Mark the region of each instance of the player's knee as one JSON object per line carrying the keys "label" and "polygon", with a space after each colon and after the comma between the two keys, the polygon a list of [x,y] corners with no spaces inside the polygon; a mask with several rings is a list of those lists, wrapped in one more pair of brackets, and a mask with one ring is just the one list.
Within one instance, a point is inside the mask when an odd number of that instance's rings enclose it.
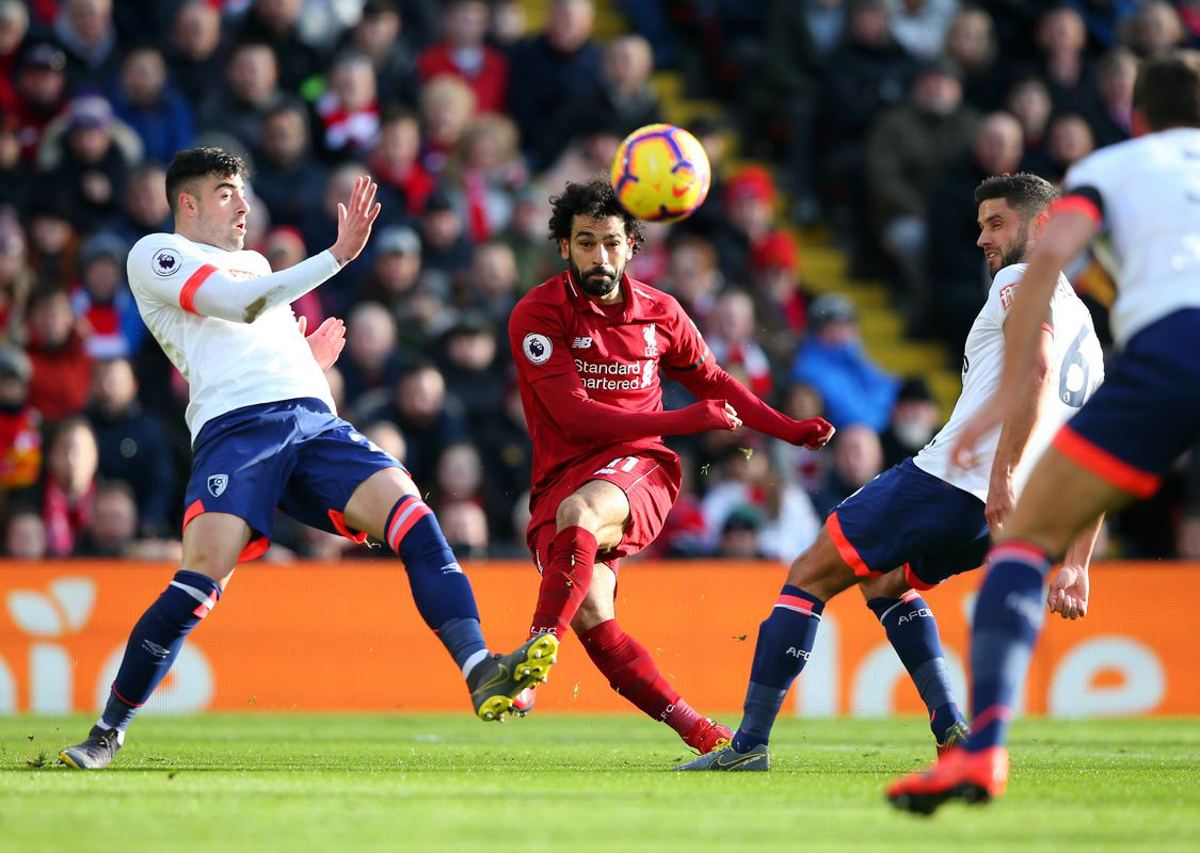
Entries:
{"label": "player's knee", "polygon": [[869,601],[875,598],[887,598],[898,599],[911,588],[902,569],[897,569],[880,576],[864,580],[860,585],[860,590],[865,599]]}
{"label": "player's knee", "polygon": [[836,553],[814,545],[796,559],[793,563],[788,575],[788,584],[795,586],[826,601],[858,581],[854,573],[837,558]]}
{"label": "player's knee", "polygon": [[600,519],[598,514],[586,499],[578,495],[572,495],[560,502],[556,515],[556,524],[558,531],[571,527],[580,527],[595,534],[600,526]]}

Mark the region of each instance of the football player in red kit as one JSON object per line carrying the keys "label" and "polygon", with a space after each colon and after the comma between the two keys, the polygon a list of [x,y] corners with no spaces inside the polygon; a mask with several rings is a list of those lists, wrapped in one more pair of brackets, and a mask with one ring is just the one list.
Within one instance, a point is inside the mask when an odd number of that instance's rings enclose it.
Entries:
{"label": "football player in red kit", "polygon": [[[614,606],[618,560],[643,550],[658,534],[680,488],[680,462],[661,437],[745,426],[798,445],[820,449],[834,433],[831,425],[820,418],[797,421],[773,410],[716,364],[698,330],[673,297],[624,275],[625,265],[637,251],[642,238],[638,221],[622,209],[606,180],[569,184],[553,202],[549,231],[568,269],[532,290],[516,306],[509,321],[509,335],[534,451],[528,542],[542,579],[529,633],[562,635],[570,624],[589,656],[614,689],[652,718],[668,724],[693,748],[704,754],[729,742],[730,730],[696,713],[660,674],[648,651],[617,625]],[[700,401],[679,411],[662,410],[661,375],[681,382]],[[513,712],[522,713],[533,700],[528,690],[514,701]]]}

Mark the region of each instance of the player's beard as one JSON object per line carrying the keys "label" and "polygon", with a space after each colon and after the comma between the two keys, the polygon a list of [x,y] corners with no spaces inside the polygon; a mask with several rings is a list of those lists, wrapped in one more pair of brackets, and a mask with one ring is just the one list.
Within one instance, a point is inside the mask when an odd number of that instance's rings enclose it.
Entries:
{"label": "player's beard", "polygon": [[991,274],[992,279],[1002,269],[1011,265],[1023,262],[1028,251],[1029,229],[1027,225],[1017,241],[1007,248],[1001,251],[1000,264]]}
{"label": "player's beard", "polygon": [[[610,295],[618,285],[623,273],[623,267],[617,268],[611,277],[606,269],[600,267],[590,268],[586,273],[580,270],[573,260],[569,262],[570,272],[583,290],[588,296],[601,298]],[[605,276],[602,278],[591,278],[594,276]]]}

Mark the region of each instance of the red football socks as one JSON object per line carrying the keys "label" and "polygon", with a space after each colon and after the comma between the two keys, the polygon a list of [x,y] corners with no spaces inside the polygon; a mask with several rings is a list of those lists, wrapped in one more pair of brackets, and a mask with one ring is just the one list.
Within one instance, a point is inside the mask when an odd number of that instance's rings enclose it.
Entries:
{"label": "red football socks", "polygon": [[608,620],[580,635],[580,639],[588,655],[599,670],[607,677],[612,688],[651,718],[667,724],[683,737],[702,717],[691,708],[662,676],[649,653],[639,642],[623,631],[615,620]]}
{"label": "red football socks", "polygon": [[543,567],[543,573],[530,631],[531,635],[550,633],[561,639],[587,593],[591,580],[598,546],[593,534],[581,527],[573,526],[559,531],[553,540],[549,564]]}

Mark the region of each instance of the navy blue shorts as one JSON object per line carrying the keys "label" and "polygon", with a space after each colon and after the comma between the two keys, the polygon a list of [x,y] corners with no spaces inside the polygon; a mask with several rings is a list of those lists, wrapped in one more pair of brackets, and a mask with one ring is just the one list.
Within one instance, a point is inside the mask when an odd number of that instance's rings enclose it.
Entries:
{"label": "navy blue shorts", "polygon": [[243,518],[252,529],[251,540],[238,562],[258,557],[269,547],[276,507],[301,522],[329,532],[338,533],[361,542],[366,536],[349,530],[344,523],[343,510],[357,486],[381,469],[404,466],[356,431],[352,425],[332,414],[325,403],[313,397],[242,407],[205,423],[195,441],[192,473],[186,489],[184,527],[201,512],[223,512]]}
{"label": "navy blue shorts", "polygon": [[910,458],[884,472],[835,507],[824,525],[843,560],[860,577],[877,577],[903,566],[909,584],[916,589],[929,589],[949,577],[980,567],[992,543],[984,512],[985,506],[977,497],[918,468]]}
{"label": "navy blue shorts", "polygon": [[1115,487],[1138,497],[1149,497],[1157,491],[1163,474],[1170,469],[1178,457],[1200,438],[1200,309],[1186,309],[1171,314],[1136,333],[1108,371],[1104,383],[1054,438],[1054,447],[1062,454]]}

